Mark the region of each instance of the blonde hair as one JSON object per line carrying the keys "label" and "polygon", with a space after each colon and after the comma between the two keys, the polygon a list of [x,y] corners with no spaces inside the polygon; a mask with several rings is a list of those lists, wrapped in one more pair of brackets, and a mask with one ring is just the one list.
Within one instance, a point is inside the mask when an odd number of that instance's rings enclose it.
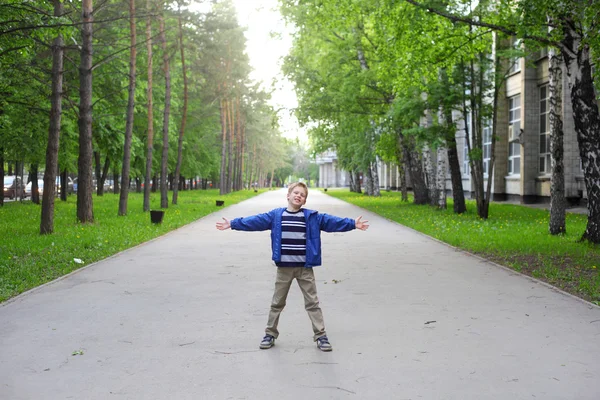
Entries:
{"label": "blonde hair", "polygon": [[288,195],[292,193],[293,189],[299,186],[303,188],[306,194],[306,197],[308,197],[308,188],[306,184],[302,182],[297,182],[290,184],[288,187]]}

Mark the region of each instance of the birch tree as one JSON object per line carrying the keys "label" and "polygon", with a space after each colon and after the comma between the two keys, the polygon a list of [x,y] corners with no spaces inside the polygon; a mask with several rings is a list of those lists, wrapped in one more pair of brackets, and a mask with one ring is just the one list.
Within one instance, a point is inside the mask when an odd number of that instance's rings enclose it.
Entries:
{"label": "birch tree", "polygon": [[[455,22],[491,29],[535,43],[558,48],[565,64],[565,69],[582,164],[588,202],[588,218],[586,228],[581,238],[596,244],[600,244],[600,166],[595,160],[600,159],[600,114],[596,98],[594,82],[591,71],[591,56],[592,48],[600,52],[600,41],[597,34],[599,21],[597,16],[600,11],[600,2],[547,2],[542,0],[508,1],[502,7],[488,14],[477,18],[455,12],[447,5],[443,8],[413,0],[405,0],[409,3]],[[548,34],[549,27],[555,28]]]}

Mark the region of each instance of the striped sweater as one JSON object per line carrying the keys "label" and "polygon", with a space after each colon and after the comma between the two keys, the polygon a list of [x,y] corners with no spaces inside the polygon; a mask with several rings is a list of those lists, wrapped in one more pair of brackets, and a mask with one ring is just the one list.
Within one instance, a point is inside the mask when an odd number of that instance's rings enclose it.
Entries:
{"label": "striped sweater", "polygon": [[282,231],[281,256],[281,261],[276,264],[279,267],[300,267],[305,266],[306,260],[306,222],[304,212],[300,210],[296,212],[292,212],[285,210],[282,215],[281,229]]}

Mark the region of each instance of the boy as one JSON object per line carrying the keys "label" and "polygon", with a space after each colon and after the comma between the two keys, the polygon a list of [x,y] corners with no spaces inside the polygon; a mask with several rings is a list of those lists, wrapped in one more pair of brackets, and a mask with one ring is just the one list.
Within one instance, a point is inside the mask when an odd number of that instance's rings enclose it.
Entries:
{"label": "boy", "polygon": [[320,350],[331,351],[332,347],[326,335],[322,312],[319,306],[314,275],[312,268],[321,264],[321,250],[320,231],[333,232],[342,232],[354,229],[366,230],[369,225],[359,217],[355,220],[348,218],[341,218],[325,214],[320,214],[316,211],[302,208],[307,199],[308,189],[304,182],[289,184],[287,198],[288,204],[287,208],[278,208],[269,212],[248,217],[232,219],[230,223],[227,219],[216,223],[217,229],[224,230],[228,229],[248,231],[256,231],[271,230],[272,259],[278,267],[273,298],[264,337],[259,345],[262,350],[272,348],[279,333],[277,328],[281,312],[285,306],[288,293],[293,280],[296,279],[304,297],[305,307],[311,321],[314,334],[313,338]]}

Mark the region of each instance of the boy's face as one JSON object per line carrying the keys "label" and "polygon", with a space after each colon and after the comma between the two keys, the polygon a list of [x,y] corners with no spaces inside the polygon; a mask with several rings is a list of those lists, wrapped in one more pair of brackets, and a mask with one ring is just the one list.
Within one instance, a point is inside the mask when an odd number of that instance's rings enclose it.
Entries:
{"label": "boy's face", "polygon": [[300,186],[297,186],[292,189],[292,191],[288,193],[287,197],[289,209],[290,208],[294,210],[299,210],[306,202],[307,194],[304,188]]}

